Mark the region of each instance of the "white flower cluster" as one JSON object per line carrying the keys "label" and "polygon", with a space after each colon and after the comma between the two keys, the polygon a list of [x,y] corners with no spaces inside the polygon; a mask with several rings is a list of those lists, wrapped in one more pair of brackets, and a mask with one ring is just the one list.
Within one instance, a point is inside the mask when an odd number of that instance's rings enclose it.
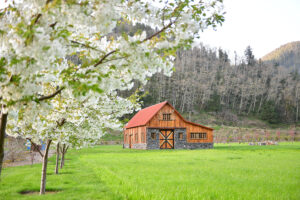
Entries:
{"label": "white flower cluster", "polygon": [[[132,89],[135,80],[145,85],[149,77],[156,73],[161,71],[170,76],[172,72],[174,58],[177,48],[189,46],[198,32],[210,25],[214,25],[222,21],[221,12],[222,0],[216,0],[205,3],[201,1],[174,1],[163,3],[151,3],[147,1],[130,1],[116,0],[104,1],[94,0],[84,1],[78,0],[66,1],[54,0],[50,1],[30,0],[22,0],[11,4],[7,7],[0,9],[0,104],[10,115],[7,133],[37,140],[50,138],[57,142],[72,143],[82,146],[98,139],[110,128],[120,128],[121,124],[117,119],[125,114],[133,112],[137,107],[136,101],[130,101],[117,95],[117,91],[128,90]],[[148,36],[142,31],[138,32],[131,36],[125,33],[117,37],[111,34],[114,28],[125,21],[130,24],[143,23],[157,29],[156,33]],[[47,101],[43,102],[40,98],[51,95]],[[73,56],[78,57],[78,62],[67,58]],[[56,90],[62,88],[61,92],[51,96]],[[59,125],[61,119],[67,120],[63,125]]]}

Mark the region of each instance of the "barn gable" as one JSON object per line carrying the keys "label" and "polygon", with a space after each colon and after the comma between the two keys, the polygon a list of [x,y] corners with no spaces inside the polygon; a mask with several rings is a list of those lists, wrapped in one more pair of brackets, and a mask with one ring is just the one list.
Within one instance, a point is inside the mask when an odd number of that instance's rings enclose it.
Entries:
{"label": "barn gable", "polygon": [[[185,123],[183,117],[168,103],[166,103],[149,121],[147,124],[148,127],[184,127]],[[164,118],[169,118],[169,120],[165,120]]]}

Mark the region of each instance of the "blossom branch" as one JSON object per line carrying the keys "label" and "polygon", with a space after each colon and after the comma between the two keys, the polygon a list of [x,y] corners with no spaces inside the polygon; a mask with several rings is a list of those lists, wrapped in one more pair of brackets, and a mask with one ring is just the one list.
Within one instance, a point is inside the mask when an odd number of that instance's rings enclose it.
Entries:
{"label": "blossom branch", "polygon": [[42,96],[36,100],[38,100],[41,101],[49,99],[54,97],[60,93],[62,93],[60,92],[66,88],[64,87],[62,87],[58,89],[53,93],[51,94],[46,96]]}
{"label": "blossom branch", "polygon": [[84,44],[74,40],[71,40],[71,43],[80,45],[81,46],[91,49],[96,51],[103,52],[104,54],[104,52],[96,48],[86,44]]}
{"label": "blossom branch", "polygon": [[95,67],[96,67],[101,64],[102,64],[104,60],[112,54],[118,51],[116,50],[114,50],[104,55],[94,66]]}
{"label": "blossom branch", "polygon": [[[177,20],[180,14],[178,12],[176,17],[172,22],[171,18],[169,24],[165,25],[164,26],[165,16],[165,12],[163,12],[163,28],[157,32],[153,34],[141,41],[141,43],[146,42],[144,41],[150,40],[166,30],[167,29],[171,27]],[[176,12],[180,7],[180,3],[174,10],[172,14],[174,15],[172,16],[174,16]]]}
{"label": "blossom branch", "polygon": [[175,23],[175,21],[171,21],[168,25],[163,27],[162,29],[146,38],[142,41],[141,40],[142,43],[148,40],[150,40],[154,37],[155,37],[166,30],[167,29],[173,24]]}

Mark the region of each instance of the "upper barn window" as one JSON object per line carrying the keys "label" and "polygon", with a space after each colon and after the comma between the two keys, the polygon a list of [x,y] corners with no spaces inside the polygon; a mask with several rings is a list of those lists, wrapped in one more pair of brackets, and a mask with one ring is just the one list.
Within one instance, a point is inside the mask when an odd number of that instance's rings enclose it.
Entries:
{"label": "upper barn window", "polygon": [[194,139],[207,139],[207,133],[191,133],[190,135],[191,137],[189,138]]}
{"label": "upper barn window", "polygon": [[171,119],[171,113],[164,113],[163,116],[163,120],[166,121],[170,121]]}

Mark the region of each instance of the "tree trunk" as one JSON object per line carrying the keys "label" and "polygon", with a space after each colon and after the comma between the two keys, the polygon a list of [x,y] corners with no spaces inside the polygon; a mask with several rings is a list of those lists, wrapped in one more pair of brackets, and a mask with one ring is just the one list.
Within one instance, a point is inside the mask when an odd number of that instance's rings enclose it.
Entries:
{"label": "tree trunk", "polygon": [[61,159],[60,167],[61,169],[64,165],[64,161],[65,151],[66,146],[64,143],[61,151],[62,156]]}
{"label": "tree trunk", "polygon": [[296,98],[296,116],[295,121],[297,124],[298,120],[299,110],[298,97],[298,90],[296,87],[296,96],[295,94]]}
{"label": "tree trunk", "polygon": [[6,128],[7,120],[8,113],[3,113],[3,112],[2,110],[0,117],[0,177],[1,179],[1,174],[3,161],[4,157],[4,146],[5,132]]}
{"label": "tree trunk", "polygon": [[239,113],[240,115],[243,105],[243,93],[244,93],[242,89],[240,102],[239,109]]}
{"label": "tree trunk", "polygon": [[299,105],[297,101],[296,112],[296,124],[298,122],[299,110]]}
{"label": "tree trunk", "polygon": [[263,102],[263,95],[260,100],[260,101],[257,113],[259,113]]}
{"label": "tree trunk", "polygon": [[45,194],[46,184],[46,176],[47,170],[48,156],[49,148],[52,140],[47,140],[47,143],[45,152],[43,157],[42,170],[41,180],[40,191],[40,195],[41,195]]}
{"label": "tree trunk", "polygon": [[55,174],[58,174],[59,162],[59,158],[60,150],[59,152],[60,145],[58,141],[57,145],[56,154],[56,163]]}

